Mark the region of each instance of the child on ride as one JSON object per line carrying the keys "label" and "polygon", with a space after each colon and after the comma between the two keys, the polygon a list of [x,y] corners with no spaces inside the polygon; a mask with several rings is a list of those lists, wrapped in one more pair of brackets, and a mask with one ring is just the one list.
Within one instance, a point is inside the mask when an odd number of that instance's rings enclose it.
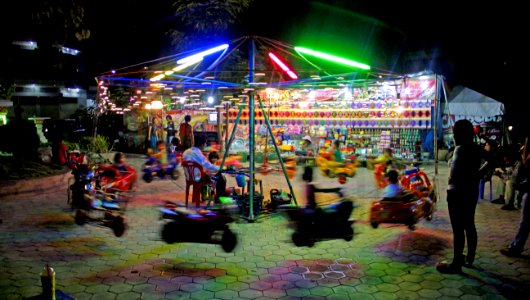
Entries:
{"label": "child on ride", "polygon": [[388,179],[389,183],[384,189],[383,197],[386,198],[395,198],[403,192],[403,189],[399,183],[398,179],[399,175],[397,171],[395,170],[389,170],[386,175]]}
{"label": "child on ride", "polygon": [[211,164],[219,166],[218,165],[220,164],[219,159],[220,159],[219,155],[217,151],[211,151],[208,156],[208,160],[209,160]]}
{"label": "child on ride", "polygon": [[157,152],[152,155],[156,158],[158,164],[160,165],[162,170],[166,170],[165,169],[167,165],[168,161],[166,150],[165,143],[164,141],[158,141],[157,144]]}
{"label": "child on ride", "polygon": [[332,153],[335,161],[338,162],[342,162],[344,161],[340,148],[340,144],[342,143],[338,139],[334,141],[334,145],[332,149]]}
{"label": "child on ride", "polygon": [[114,161],[113,166],[115,169],[119,170],[122,175],[123,175],[123,173],[127,172],[127,165],[125,161],[125,154],[121,152],[117,152],[114,157]]}
{"label": "child on ride", "polygon": [[306,208],[310,209],[314,209],[317,207],[316,198],[316,193],[340,193],[341,188],[326,188],[328,189],[317,188],[313,182],[313,167],[309,166],[304,167],[304,172],[302,178],[306,183],[305,189],[306,199]]}
{"label": "child on ride", "polygon": [[383,153],[383,154],[379,156],[373,161],[374,165],[379,164],[385,164],[385,169],[387,170],[393,166],[394,162],[394,158],[392,153],[392,149],[388,148],[386,148]]}

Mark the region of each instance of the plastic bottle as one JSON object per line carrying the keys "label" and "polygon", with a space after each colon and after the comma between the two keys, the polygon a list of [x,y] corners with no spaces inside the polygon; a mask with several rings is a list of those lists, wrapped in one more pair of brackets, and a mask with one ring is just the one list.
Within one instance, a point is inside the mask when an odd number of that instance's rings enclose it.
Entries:
{"label": "plastic bottle", "polygon": [[55,285],[56,285],[55,278],[55,272],[47,263],[46,265],[40,276],[41,278],[42,291],[42,295],[44,299],[52,300],[56,300]]}

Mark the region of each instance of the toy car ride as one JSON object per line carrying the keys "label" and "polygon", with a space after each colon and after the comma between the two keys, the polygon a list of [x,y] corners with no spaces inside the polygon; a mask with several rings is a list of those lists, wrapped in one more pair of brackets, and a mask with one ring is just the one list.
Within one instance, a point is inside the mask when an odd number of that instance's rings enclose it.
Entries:
{"label": "toy car ride", "polygon": [[231,209],[238,206],[230,205],[224,205],[214,210],[191,210],[178,206],[176,202],[166,201],[162,209],[162,219],[167,221],[163,226],[161,234],[163,240],[169,244],[180,242],[203,243],[220,244],[225,252],[231,252],[237,244],[237,237],[230,229],[228,225],[234,221],[231,215]]}
{"label": "toy car ride", "polygon": [[346,241],[352,241],[354,233],[353,226],[354,220],[350,219],[351,214],[353,210],[353,201],[345,199],[336,203],[326,206],[313,209],[295,207],[288,205],[279,206],[278,210],[288,218],[289,222],[289,227],[294,229],[292,236],[293,243],[298,247],[305,246],[312,247],[318,241],[336,239],[343,239]]}
{"label": "toy car ride", "polygon": [[158,178],[163,179],[169,177],[174,180],[178,179],[180,175],[178,168],[181,163],[181,152],[176,152],[173,154],[168,154],[168,163],[164,166],[160,164],[154,156],[149,156],[147,160],[143,166],[143,174],[142,179],[148,183],[152,182],[154,178]]}
{"label": "toy car ride", "polygon": [[400,193],[397,197],[389,198],[384,198],[379,201],[374,201],[371,206],[370,213],[370,223],[373,228],[377,228],[380,223],[395,223],[407,225],[409,229],[414,230],[417,223],[421,219],[431,220],[436,207],[437,199],[436,190],[434,185],[432,185],[426,174],[417,168],[412,168],[404,171],[401,181],[401,186],[405,188],[404,192]]}

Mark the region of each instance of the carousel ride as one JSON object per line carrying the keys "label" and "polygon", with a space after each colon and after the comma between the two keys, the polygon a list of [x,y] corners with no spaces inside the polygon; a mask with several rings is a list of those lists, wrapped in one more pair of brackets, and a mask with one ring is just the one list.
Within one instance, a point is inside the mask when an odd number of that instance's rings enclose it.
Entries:
{"label": "carousel ride", "polygon": [[[218,114],[217,129],[226,132],[220,151],[222,155],[221,168],[231,161],[229,153],[234,142],[238,124],[247,127],[247,137],[244,141],[247,148],[247,154],[240,155],[242,162],[248,160],[248,182],[256,182],[255,174],[267,175],[273,172],[283,173],[294,205],[299,205],[290,182],[297,172],[295,155],[288,155],[296,149],[294,144],[274,142],[275,126],[291,126],[300,128],[304,123],[308,126],[355,126],[359,127],[382,126],[407,126],[413,123],[401,124],[394,120],[400,116],[397,107],[399,100],[399,90],[404,81],[404,76],[385,71],[372,71],[370,66],[337,56],[303,47],[298,47],[260,36],[245,36],[217,46],[180,53],[144,63],[107,72],[98,77],[98,91],[97,104],[100,111],[110,110],[120,113],[141,109],[157,102],[168,109],[179,110],[184,114],[192,111],[215,106]],[[333,164],[323,154],[318,156],[318,166],[330,177],[336,176],[342,184],[355,175],[356,165],[354,161],[341,165]],[[262,160],[257,164],[258,153],[255,133],[262,129],[266,135]],[[367,104],[371,110],[381,109],[381,114],[357,115],[357,111],[362,112]],[[124,96],[126,107],[118,107],[112,99],[118,95]],[[377,85],[383,77],[389,86],[382,95],[379,91],[382,85]],[[249,184],[248,198],[253,200],[255,192],[254,184]],[[427,126],[427,121],[417,121],[414,126]],[[249,209],[248,221],[254,220],[253,209]],[[313,135],[313,131],[308,129],[298,135]],[[368,118],[382,118],[372,122]],[[422,112],[422,119],[429,115]],[[326,113],[330,108],[333,104],[332,112]],[[381,103],[372,106],[376,100]],[[312,106],[307,110],[309,101]],[[403,93],[402,100],[407,99]],[[331,117],[331,121],[323,121]]]}

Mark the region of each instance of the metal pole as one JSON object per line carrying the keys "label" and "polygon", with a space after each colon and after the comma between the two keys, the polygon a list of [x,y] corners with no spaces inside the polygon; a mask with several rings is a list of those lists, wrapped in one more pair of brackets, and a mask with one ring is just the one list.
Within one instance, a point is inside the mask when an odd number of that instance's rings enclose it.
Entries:
{"label": "metal pole", "polygon": [[[252,89],[249,94],[249,178],[250,182],[249,189],[249,221],[253,222],[254,218],[253,208],[254,200],[254,182],[255,178],[254,169],[254,153],[255,149],[254,140],[254,93]],[[255,43],[254,39],[251,39],[249,53],[249,65],[248,84],[252,83],[254,80],[255,54]]]}
{"label": "metal pole", "polygon": [[[224,153],[223,158],[220,165],[220,169],[222,169],[224,165],[224,163],[229,152],[230,146],[234,138],[237,127],[237,125],[239,122],[242,112],[244,105],[241,105],[238,112],[237,116],[234,122],[234,126],[229,140],[227,141],[226,150]],[[228,122],[228,116],[227,118],[227,124]],[[227,129],[228,131],[228,127],[227,125]]]}
{"label": "metal pole", "polygon": [[438,113],[439,105],[438,100],[439,102],[439,84],[438,75],[435,75],[435,87],[436,89],[434,103],[434,111],[435,115],[433,119],[434,119],[433,130],[434,128],[434,149],[435,169],[435,175],[438,175],[438,155],[437,142],[438,138],[437,133]]}
{"label": "metal pole", "polygon": [[[279,159],[280,164],[282,168],[283,173],[288,184],[293,200],[296,205],[298,205],[295,194],[294,192],[288,176],[287,175],[286,169],[280,154],[278,147],[274,141],[274,137],[272,131],[272,129],[269,122],[268,116],[266,113],[260,96],[258,95],[259,104],[264,116],[266,125],[268,130],[268,133],[270,133],[276,153]],[[266,143],[268,142],[267,140]]]}
{"label": "metal pole", "polygon": [[226,115],[225,123],[225,137],[224,141],[225,145],[225,151],[228,151],[228,139],[229,139],[228,135],[229,117],[229,111],[230,105],[225,103],[225,117]]}
{"label": "metal pole", "polygon": [[216,108],[217,116],[217,141],[220,147],[220,153],[224,153],[224,145],[222,142],[222,123],[221,116],[222,118],[222,113],[221,109],[224,107],[219,105],[214,108]]}

